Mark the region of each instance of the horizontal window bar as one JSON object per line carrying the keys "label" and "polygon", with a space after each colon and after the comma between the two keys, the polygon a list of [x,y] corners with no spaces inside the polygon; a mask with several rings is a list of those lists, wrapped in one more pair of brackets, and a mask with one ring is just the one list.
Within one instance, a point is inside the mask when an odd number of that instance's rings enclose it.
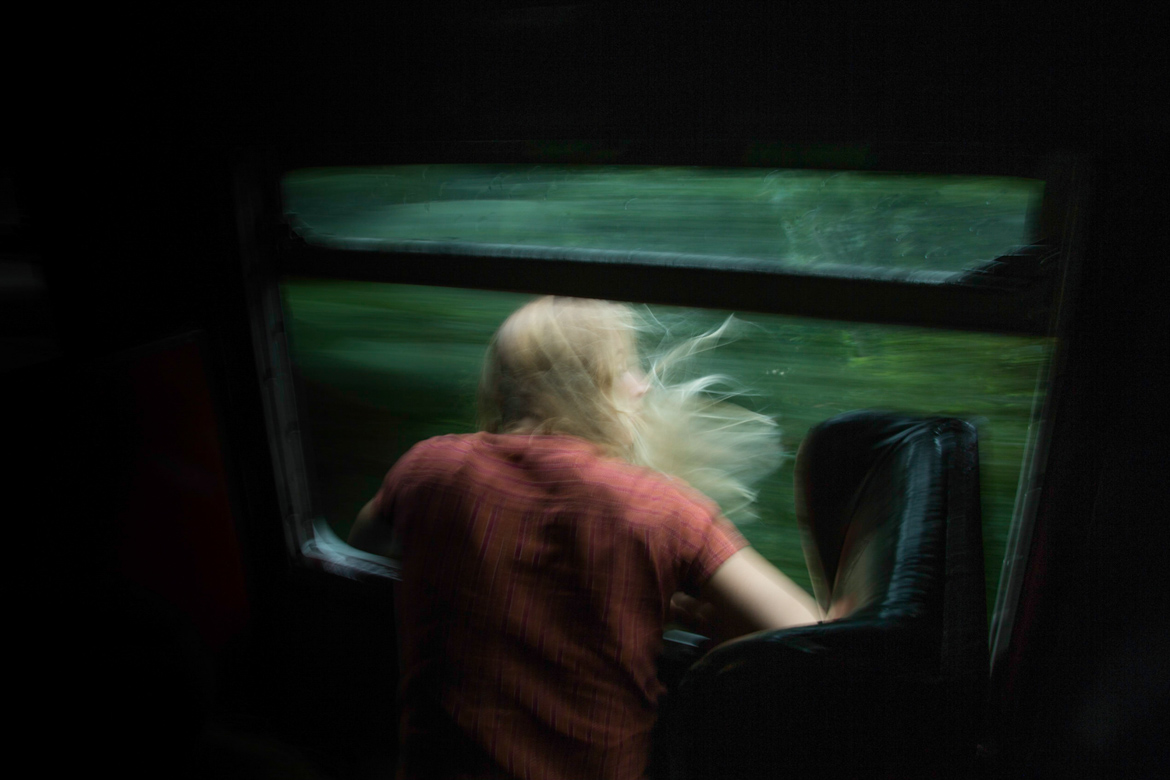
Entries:
{"label": "horizontal window bar", "polygon": [[1043,301],[1047,285],[1037,284],[1015,289],[960,283],[961,273],[821,265],[796,270],[772,263],[745,266],[741,258],[731,267],[720,266],[719,258],[664,253],[587,250],[535,247],[493,247],[490,253],[483,247],[416,242],[388,251],[383,242],[354,240],[343,248],[325,248],[291,240],[279,254],[278,274],[579,296],[685,306],[765,312],[843,320],[1036,335],[1048,335],[1048,313]]}

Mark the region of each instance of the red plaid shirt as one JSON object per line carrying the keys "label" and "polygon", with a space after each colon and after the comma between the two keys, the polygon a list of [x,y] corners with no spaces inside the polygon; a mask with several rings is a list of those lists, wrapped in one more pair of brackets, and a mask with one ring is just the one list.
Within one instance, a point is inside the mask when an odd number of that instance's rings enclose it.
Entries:
{"label": "red plaid shirt", "polygon": [[694,594],[722,563],[747,543],[711,502],[679,481],[602,455],[594,444],[572,437],[480,434],[433,438],[414,447],[389,472],[375,502],[380,516],[394,525],[402,551],[402,581],[396,597],[401,649],[401,777],[508,776],[523,778],[640,778],[646,768],[656,704],[663,690],[655,671],[671,595],[680,589]]}

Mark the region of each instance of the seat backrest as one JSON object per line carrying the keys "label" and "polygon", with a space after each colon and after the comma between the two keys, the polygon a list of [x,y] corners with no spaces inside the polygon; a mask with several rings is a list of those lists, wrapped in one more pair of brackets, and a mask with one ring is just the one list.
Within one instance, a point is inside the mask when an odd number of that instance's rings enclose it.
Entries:
{"label": "seat backrest", "polygon": [[963,776],[973,770],[987,670],[986,619],[979,503],[977,440],[973,426],[951,418],[918,418],[883,412],[852,412],[824,422],[809,432],[798,454],[796,468],[797,511],[817,601],[843,618],[813,626],[759,633],[715,649],[687,671],[671,705],[676,740],[671,776],[702,778],[769,776],[781,772],[801,777]]}

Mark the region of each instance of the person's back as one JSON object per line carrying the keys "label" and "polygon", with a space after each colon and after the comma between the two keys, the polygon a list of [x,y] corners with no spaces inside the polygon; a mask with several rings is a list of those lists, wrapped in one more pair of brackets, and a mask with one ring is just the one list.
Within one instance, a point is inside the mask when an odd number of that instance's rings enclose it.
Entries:
{"label": "person's back", "polygon": [[402,679],[399,777],[638,778],[645,772],[657,699],[663,690],[655,671],[663,628],[673,608],[699,604],[675,591],[702,598],[702,614],[714,617],[711,635],[723,637],[817,619],[814,601],[753,551],[711,501],[678,480],[636,465],[642,395],[649,386],[638,370],[629,312],[625,307],[598,301],[544,298],[520,309],[501,327],[488,351],[480,392],[482,434],[438,437],[416,446],[392,468],[378,494],[362,509],[350,537],[351,545],[401,558],[403,581],[395,593]]}
{"label": "person's back", "polygon": [[644,772],[660,686],[655,665],[671,597],[678,589],[694,593],[724,561],[746,543],[703,497],[662,475],[602,455],[595,445],[575,437],[477,434],[436,438],[417,446],[389,473],[377,510],[392,515],[401,547],[403,579],[399,599],[402,654],[403,764],[407,777],[439,777],[455,754],[435,743],[452,725],[471,739],[461,759],[464,773],[489,758],[509,776],[551,778],[638,778]]}

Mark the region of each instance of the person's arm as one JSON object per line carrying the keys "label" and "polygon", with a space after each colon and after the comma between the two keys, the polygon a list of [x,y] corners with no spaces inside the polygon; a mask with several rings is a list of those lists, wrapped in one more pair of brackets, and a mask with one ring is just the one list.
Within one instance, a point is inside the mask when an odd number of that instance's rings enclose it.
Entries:
{"label": "person's arm", "polygon": [[815,623],[821,619],[820,609],[812,597],[752,548],[744,547],[719,566],[701,590],[699,602],[677,598],[672,601],[672,608],[689,614],[697,620],[696,629],[720,642],[754,632]]}
{"label": "person's arm", "polygon": [[396,547],[393,535],[392,526],[378,515],[376,507],[376,497],[368,502],[359,512],[350,532],[347,542],[350,546],[378,555],[390,558],[396,557]]}

